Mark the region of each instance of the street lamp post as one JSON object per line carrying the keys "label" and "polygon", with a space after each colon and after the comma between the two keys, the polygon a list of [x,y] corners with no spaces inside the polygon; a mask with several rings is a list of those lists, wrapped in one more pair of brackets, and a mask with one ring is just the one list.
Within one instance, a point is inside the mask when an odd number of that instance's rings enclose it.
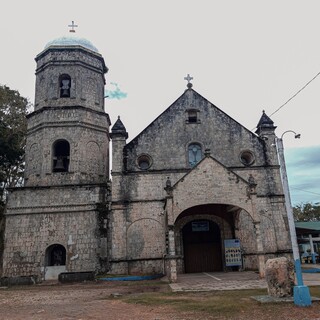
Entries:
{"label": "street lamp post", "polygon": [[280,138],[276,138],[276,144],[279,158],[281,173],[282,182],[284,191],[285,199],[285,204],[288,217],[288,221],[293,252],[294,261],[297,280],[297,284],[294,288],[294,303],[299,306],[311,306],[311,299],[309,289],[308,287],[304,285],[302,275],[300,257],[296,233],[292,208],[289,190],[288,180],[286,170],[285,160],[284,155],[283,138],[284,134],[289,132],[293,133],[295,138],[300,138],[300,134],[296,134],[293,130],[289,130],[284,132]]}

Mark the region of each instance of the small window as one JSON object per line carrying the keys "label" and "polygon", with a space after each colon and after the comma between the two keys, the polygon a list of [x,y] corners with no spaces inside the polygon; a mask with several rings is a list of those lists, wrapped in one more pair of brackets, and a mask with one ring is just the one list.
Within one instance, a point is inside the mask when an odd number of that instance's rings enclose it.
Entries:
{"label": "small window", "polygon": [[254,154],[250,151],[247,150],[243,151],[242,151],[240,155],[240,160],[245,166],[249,166],[253,164],[255,160]]}
{"label": "small window", "polygon": [[66,98],[70,97],[71,81],[71,77],[69,75],[65,74],[61,76],[60,77],[60,82],[59,80],[60,90],[60,97],[62,98]]}
{"label": "small window", "polygon": [[197,123],[197,112],[195,111],[189,111],[188,114],[188,122],[191,123]]}
{"label": "small window", "polygon": [[188,148],[188,157],[189,165],[193,167],[194,166],[202,159],[202,150],[200,145],[198,144],[190,144]]}
{"label": "small window", "polygon": [[138,167],[142,170],[147,170],[151,167],[152,161],[151,157],[148,155],[144,154],[139,156],[137,161]]}
{"label": "small window", "polygon": [[67,172],[69,171],[70,151],[70,146],[68,141],[64,140],[57,140],[53,145],[53,172]]}
{"label": "small window", "polygon": [[186,111],[187,115],[186,123],[200,123],[198,115],[199,114],[199,110],[195,109],[190,109]]}

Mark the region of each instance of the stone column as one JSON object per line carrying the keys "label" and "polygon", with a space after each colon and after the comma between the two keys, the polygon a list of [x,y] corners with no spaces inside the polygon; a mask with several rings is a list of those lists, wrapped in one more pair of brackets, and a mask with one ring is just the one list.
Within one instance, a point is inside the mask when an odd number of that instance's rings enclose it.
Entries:
{"label": "stone column", "polygon": [[175,247],[175,239],[174,226],[169,226],[168,235],[168,254],[166,258],[167,260],[167,275],[170,282],[176,282],[177,280],[177,265]]}
{"label": "stone column", "polygon": [[255,229],[256,237],[257,254],[258,258],[258,265],[260,277],[263,278],[265,277],[265,255],[264,251],[262,238],[261,233],[260,217],[259,216],[256,209],[256,201],[257,197],[256,188],[257,185],[252,175],[250,175],[248,181],[249,183],[247,191],[247,195],[250,200],[251,198],[252,213],[251,217],[252,216]]}
{"label": "stone column", "polygon": [[261,278],[264,278],[265,276],[265,255],[264,253],[262,239],[261,234],[261,230],[260,221],[255,221],[254,224],[256,232],[256,238],[257,250],[258,260],[259,274]]}

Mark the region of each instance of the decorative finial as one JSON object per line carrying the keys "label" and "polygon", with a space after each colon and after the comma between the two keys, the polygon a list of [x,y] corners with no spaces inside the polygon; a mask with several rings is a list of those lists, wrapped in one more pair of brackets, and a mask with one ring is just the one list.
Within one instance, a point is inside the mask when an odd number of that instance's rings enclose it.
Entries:
{"label": "decorative finial", "polygon": [[78,25],[76,25],[75,26],[74,21],[72,21],[72,24],[67,26],[72,29],[69,30],[69,32],[75,33],[76,32],[74,28],[78,27]]}
{"label": "decorative finial", "polygon": [[187,86],[189,89],[192,88],[193,84],[192,86],[191,80],[193,80],[193,76],[192,78],[188,73],[186,77],[184,77],[184,81],[185,79],[188,83],[187,82]]}
{"label": "decorative finial", "polygon": [[205,149],[205,152],[204,153],[206,157],[209,157],[211,153],[211,152],[210,148]]}
{"label": "decorative finial", "polygon": [[172,191],[173,190],[171,182],[170,177],[167,177],[166,183],[166,187],[164,189],[167,193],[169,196]]}

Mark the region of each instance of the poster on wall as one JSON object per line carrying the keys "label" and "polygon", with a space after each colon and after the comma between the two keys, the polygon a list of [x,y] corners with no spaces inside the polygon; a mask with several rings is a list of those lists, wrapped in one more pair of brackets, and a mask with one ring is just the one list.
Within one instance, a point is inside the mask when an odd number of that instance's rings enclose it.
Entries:
{"label": "poster on wall", "polygon": [[238,239],[226,239],[225,241],[224,239],[225,252],[225,256],[226,266],[242,266],[242,261],[240,244],[240,240]]}

